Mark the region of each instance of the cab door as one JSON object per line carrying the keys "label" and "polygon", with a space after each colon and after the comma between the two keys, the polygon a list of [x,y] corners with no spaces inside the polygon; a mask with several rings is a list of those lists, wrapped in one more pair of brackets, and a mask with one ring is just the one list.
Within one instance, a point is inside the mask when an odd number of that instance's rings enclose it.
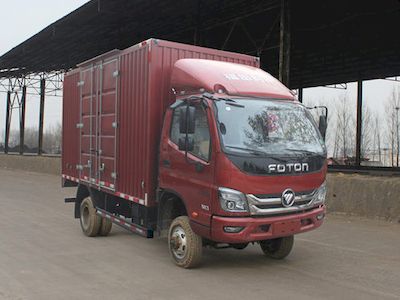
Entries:
{"label": "cab door", "polygon": [[[209,226],[211,217],[211,204],[212,192],[214,188],[214,173],[215,167],[214,156],[212,153],[212,142],[210,132],[210,120],[211,114],[209,109],[200,102],[191,105],[195,107],[195,128],[194,132],[191,136],[194,142],[194,149],[186,154],[185,151],[180,151],[178,146],[179,142],[179,138],[184,138],[186,134],[180,134],[179,127],[180,120],[179,107],[175,108],[173,111],[169,129],[169,137],[164,139],[167,145],[162,146],[161,164],[162,180],[165,183],[182,197],[185,203],[188,215],[194,221],[203,225]],[[193,217],[193,212],[197,213],[197,217]]]}

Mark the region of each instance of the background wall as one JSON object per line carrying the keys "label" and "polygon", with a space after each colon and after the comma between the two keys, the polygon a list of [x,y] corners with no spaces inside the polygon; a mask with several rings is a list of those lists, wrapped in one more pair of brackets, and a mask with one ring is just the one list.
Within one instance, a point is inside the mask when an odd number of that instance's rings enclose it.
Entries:
{"label": "background wall", "polygon": [[10,155],[0,154],[0,168],[3,168],[20,170],[50,174],[59,175],[61,171],[61,159],[60,157],[25,155],[26,156],[14,155]]}
{"label": "background wall", "polygon": [[[395,177],[373,176],[337,173],[331,173],[327,175],[328,190],[327,203],[328,213],[340,213],[371,218],[378,218],[400,223],[400,177]],[[38,172],[56,175],[60,175],[60,169],[61,161],[60,157],[7,155],[0,154],[0,168],[17,169],[32,172]]]}

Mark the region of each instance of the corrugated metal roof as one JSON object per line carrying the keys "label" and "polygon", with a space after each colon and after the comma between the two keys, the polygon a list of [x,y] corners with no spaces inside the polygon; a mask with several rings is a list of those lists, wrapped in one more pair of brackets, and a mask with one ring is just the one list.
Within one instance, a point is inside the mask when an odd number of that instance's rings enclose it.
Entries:
{"label": "corrugated metal roof", "polygon": [[[262,68],[276,76],[278,71],[280,0],[178,0],[174,1],[148,0],[92,0],[75,11],[47,27],[37,34],[0,57],[0,77],[15,77],[23,74],[59,70],[67,70],[88,59],[116,48],[122,49],[151,37],[193,44],[261,56]],[[306,0],[291,2],[292,49],[291,56],[291,88],[313,86],[367,79],[383,78],[400,74],[400,2],[396,0],[383,0],[378,2],[337,0],[335,1]]]}

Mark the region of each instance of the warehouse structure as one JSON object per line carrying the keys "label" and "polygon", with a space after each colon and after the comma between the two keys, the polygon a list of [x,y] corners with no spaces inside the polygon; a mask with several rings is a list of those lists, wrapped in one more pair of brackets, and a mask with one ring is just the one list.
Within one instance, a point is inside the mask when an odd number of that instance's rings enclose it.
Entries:
{"label": "warehouse structure", "polygon": [[174,1],[148,0],[92,0],[73,12],[45,28],[40,32],[0,57],[0,93],[0,97],[7,97],[4,150],[7,154],[12,110],[19,109],[20,125],[20,153],[23,153],[27,88],[32,87],[40,96],[40,114],[39,121],[38,154],[42,154],[43,136],[43,116],[46,94],[62,90],[62,74],[83,61],[113,49],[122,49],[151,37],[260,56],[262,68],[278,78],[292,89],[298,89],[298,98],[302,100],[302,88],[349,82],[358,82],[357,109],[356,167],[361,169],[362,82],[366,80],[393,77],[400,75],[400,2],[396,0],[383,0],[378,3],[361,1],[275,0],[180,0]]}

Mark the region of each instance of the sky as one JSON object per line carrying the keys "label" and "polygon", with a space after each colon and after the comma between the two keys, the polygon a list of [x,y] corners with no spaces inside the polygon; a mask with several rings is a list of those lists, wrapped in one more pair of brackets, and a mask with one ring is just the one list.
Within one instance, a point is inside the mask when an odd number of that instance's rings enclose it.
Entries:
{"label": "sky", "polygon": [[[0,55],[2,55],[55,21],[89,1],[83,0],[0,0],[0,6],[1,10],[0,19]],[[384,119],[384,105],[392,92],[393,88],[398,88],[400,91],[400,83],[386,80],[372,80],[364,83],[364,103]],[[356,84],[350,83],[345,90],[341,89],[334,89],[325,87],[309,88],[304,90],[304,103],[325,103],[337,100],[341,96],[346,95],[354,108],[355,108],[357,90]],[[61,98],[47,97],[47,101],[45,107],[45,130],[58,123],[61,122]],[[28,96],[27,103],[26,127],[37,127],[39,111],[38,108],[38,97]],[[0,93],[0,139],[4,134],[5,104],[6,99],[5,94]],[[12,118],[12,128],[18,128],[18,115]]]}
{"label": "sky", "polygon": [[[0,56],[7,52],[46,27],[57,20],[78,8],[89,0],[0,0]],[[44,126],[45,130],[58,123],[61,122],[61,97],[46,97]],[[27,96],[26,127],[38,127],[39,109],[37,104],[39,100],[39,96]],[[6,99],[6,95],[0,92],[0,139],[4,134],[5,107]],[[12,120],[12,129],[18,128],[18,116],[14,110]]]}
{"label": "sky", "polygon": [[0,37],[0,56],[6,52],[40,31],[47,26],[76,9],[88,1],[86,0],[4,0],[0,0],[0,6],[1,10],[0,17]]}

